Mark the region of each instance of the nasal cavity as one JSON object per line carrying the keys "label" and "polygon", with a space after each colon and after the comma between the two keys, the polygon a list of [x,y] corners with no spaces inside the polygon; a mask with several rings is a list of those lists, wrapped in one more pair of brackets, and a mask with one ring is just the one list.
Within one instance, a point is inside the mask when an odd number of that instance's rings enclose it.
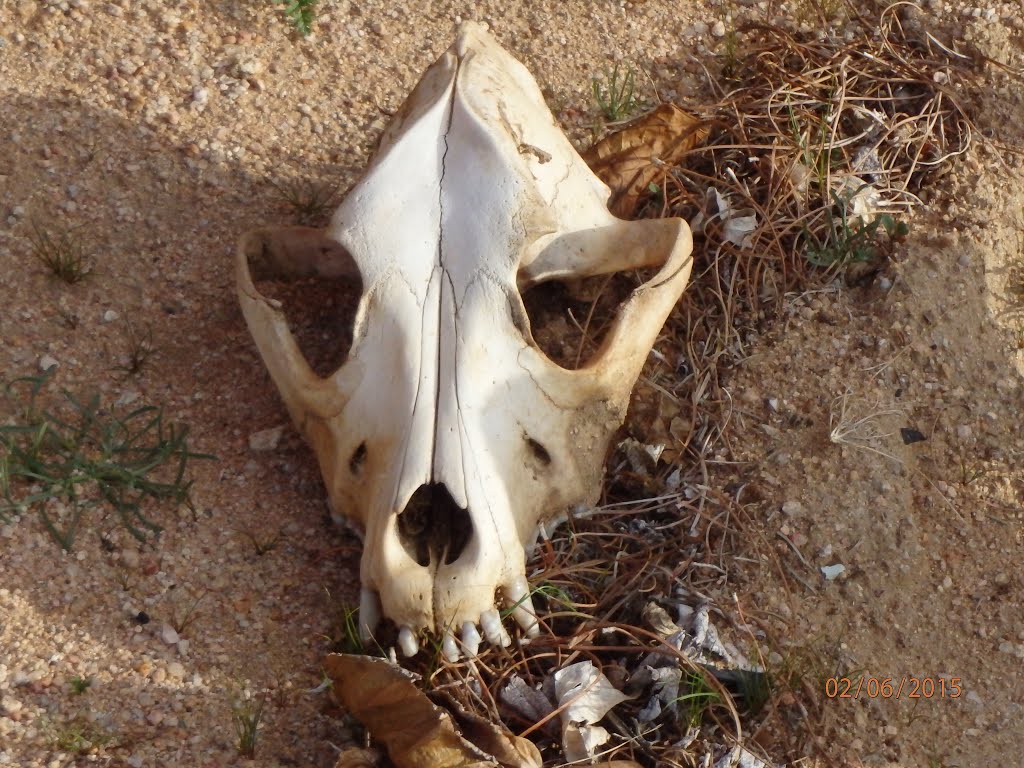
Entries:
{"label": "nasal cavity", "polygon": [[429,566],[433,563],[451,564],[458,559],[473,533],[472,522],[467,509],[458,506],[443,483],[431,483],[419,487],[398,517],[398,532],[400,541],[407,552],[421,566]]}

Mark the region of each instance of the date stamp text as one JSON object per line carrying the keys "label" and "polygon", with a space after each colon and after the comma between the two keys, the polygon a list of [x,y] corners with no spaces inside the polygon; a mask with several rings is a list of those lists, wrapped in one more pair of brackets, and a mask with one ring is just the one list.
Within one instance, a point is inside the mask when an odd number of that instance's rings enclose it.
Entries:
{"label": "date stamp text", "polygon": [[907,676],[882,678],[865,676],[853,677],[828,677],[825,682],[825,693],[828,698],[837,699],[859,699],[864,698],[881,699],[935,699],[942,698],[957,699],[963,694],[962,679],[958,677],[924,677],[920,678]]}

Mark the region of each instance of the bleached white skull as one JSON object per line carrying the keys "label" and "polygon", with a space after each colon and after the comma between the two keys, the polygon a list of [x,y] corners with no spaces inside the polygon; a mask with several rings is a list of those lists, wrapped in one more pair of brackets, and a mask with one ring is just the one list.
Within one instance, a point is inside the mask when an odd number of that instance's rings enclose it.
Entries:
{"label": "bleached white skull", "polygon": [[[502,599],[528,634],[538,630],[525,579],[525,547],[532,543],[539,522],[598,497],[608,444],[623,420],[632,388],[664,321],[686,285],[690,270],[691,232],[680,218],[625,222],[608,213],[609,189],[593,175],[556,124],[532,76],[476,23],[461,26],[454,44],[430,67],[389,128],[367,173],[337,210],[326,233],[305,229],[256,231],[241,241],[237,263],[239,297],[250,331],[292,417],[316,452],[333,510],[364,528],[360,630],[369,635],[382,613],[400,626],[399,641],[405,653],[415,653],[419,630],[439,631],[446,655],[474,654],[481,639],[477,624],[491,643],[509,643],[497,610]],[[534,283],[661,265],[655,276],[632,292],[593,359],[576,371],[559,367],[535,343],[520,292]],[[249,268],[260,272],[357,276],[363,285],[348,359],[334,374],[319,378],[299,351],[279,304],[258,293]]]}

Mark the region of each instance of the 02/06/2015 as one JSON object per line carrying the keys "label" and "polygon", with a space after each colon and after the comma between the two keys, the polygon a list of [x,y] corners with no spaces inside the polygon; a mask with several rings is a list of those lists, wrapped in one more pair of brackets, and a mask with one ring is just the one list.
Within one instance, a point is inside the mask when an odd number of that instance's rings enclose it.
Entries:
{"label": "02/06/2015", "polygon": [[828,677],[825,682],[825,693],[828,698],[847,699],[872,698],[897,699],[902,698],[915,699],[948,698],[953,699],[961,697],[963,690],[960,677],[927,677],[921,678],[905,676],[898,678],[889,677],[883,678],[861,676],[856,678],[838,677]]}

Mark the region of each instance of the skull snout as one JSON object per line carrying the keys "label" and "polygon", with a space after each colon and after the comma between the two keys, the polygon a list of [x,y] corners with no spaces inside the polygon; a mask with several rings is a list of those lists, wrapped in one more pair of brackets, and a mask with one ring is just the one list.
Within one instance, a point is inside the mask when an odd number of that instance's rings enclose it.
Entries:
{"label": "skull snout", "polygon": [[444,483],[434,483],[420,485],[398,517],[397,526],[399,539],[404,549],[420,566],[427,567],[442,563],[451,564],[459,558],[473,534],[473,525],[468,510],[457,505]]}

